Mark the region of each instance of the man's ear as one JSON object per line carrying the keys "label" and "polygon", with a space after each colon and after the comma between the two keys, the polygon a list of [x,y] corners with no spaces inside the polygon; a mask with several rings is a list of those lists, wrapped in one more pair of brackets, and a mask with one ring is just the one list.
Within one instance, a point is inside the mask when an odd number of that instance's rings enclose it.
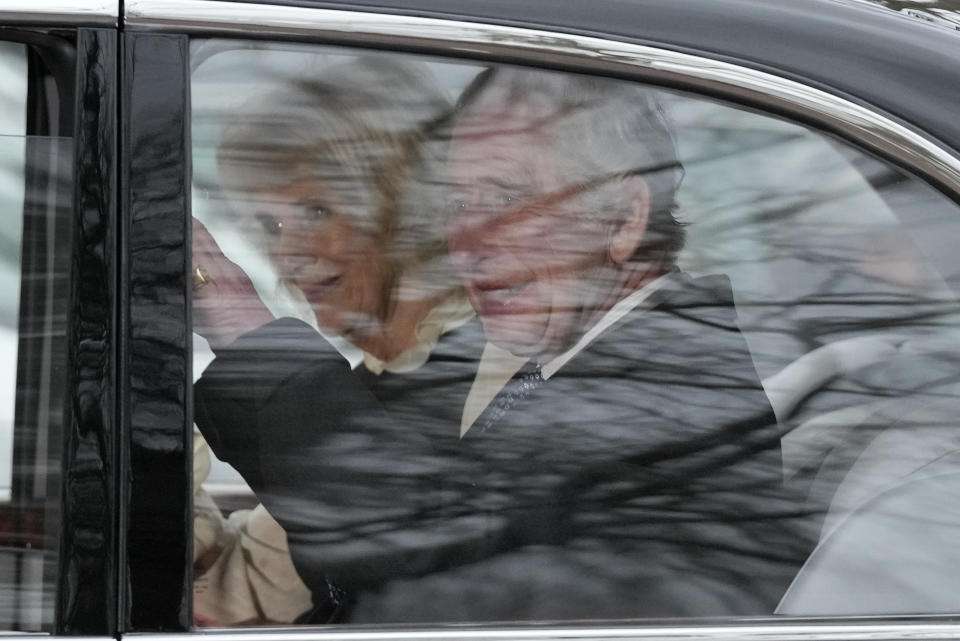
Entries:
{"label": "man's ear", "polygon": [[641,176],[632,175],[624,178],[622,183],[627,193],[628,203],[627,218],[612,234],[609,246],[609,255],[614,262],[622,264],[630,260],[645,237],[650,214],[650,190],[645,180]]}

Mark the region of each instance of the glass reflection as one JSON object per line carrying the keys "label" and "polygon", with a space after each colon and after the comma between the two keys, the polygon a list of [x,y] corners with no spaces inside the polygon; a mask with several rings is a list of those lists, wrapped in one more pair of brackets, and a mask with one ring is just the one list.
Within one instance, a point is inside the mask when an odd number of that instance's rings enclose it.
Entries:
{"label": "glass reflection", "polygon": [[53,630],[61,526],[60,501],[63,488],[60,461],[64,429],[65,392],[67,385],[67,329],[70,313],[71,227],[73,223],[72,140],[49,135],[41,123],[49,118],[48,108],[56,114],[56,85],[40,63],[42,46],[35,49],[31,67],[26,45],[0,41],[0,202],[5,220],[0,233],[0,415],[0,635]]}
{"label": "glass reflection", "polygon": [[[839,569],[866,560],[876,586],[898,580],[889,560],[841,545],[878,491],[951,452],[955,439],[942,420],[952,405],[956,361],[950,343],[956,312],[946,268],[908,234],[887,203],[911,194],[898,211],[917,212],[916,182],[807,130],[754,114],[624,82],[509,67],[491,67],[467,79],[432,62],[359,56],[281,80],[229,114],[216,144],[221,213],[265,256],[279,287],[309,313],[296,318],[271,311],[244,269],[228,259],[202,224],[194,225],[195,327],[217,354],[196,385],[196,422],[215,453],[240,471],[262,505],[223,521],[215,501],[205,501],[201,591],[194,600],[200,623],[508,621],[861,612],[880,606]],[[897,542],[912,516],[884,520],[888,540]],[[938,411],[910,409],[935,400]],[[852,593],[847,601],[813,595]]]}
{"label": "glass reflection", "polygon": [[62,489],[61,456],[64,422],[64,401],[67,384],[67,329],[70,310],[71,226],[73,222],[71,168],[73,151],[72,140],[48,136],[0,136],[0,183],[12,188],[4,196],[9,216],[0,240],[10,253],[0,261],[0,277],[6,296],[0,307],[0,349],[6,358],[0,374],[3,399],[0,420],[0,630],[24,632],[48,631],[54,624],[54,603],[61,528],[60,493]]}

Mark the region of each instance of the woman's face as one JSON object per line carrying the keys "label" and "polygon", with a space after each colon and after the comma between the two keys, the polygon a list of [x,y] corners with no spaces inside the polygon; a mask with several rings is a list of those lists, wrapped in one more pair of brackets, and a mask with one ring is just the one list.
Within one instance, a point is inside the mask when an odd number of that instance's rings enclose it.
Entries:
{"label": "woman's face", "polygon": [[378,326],[386,303],[384,289],[387,282],[384,256],[376,235],[376,217],[373,211],[366,212],[365,220],[346,211],[334,198],[331,192],[320,179],[308,178],[259,193],[254,211],[255,223],[266,243],[269,257],[283,282],[300,290],[312,308],[320,327],[328,333],[347,336],[367,334]]}

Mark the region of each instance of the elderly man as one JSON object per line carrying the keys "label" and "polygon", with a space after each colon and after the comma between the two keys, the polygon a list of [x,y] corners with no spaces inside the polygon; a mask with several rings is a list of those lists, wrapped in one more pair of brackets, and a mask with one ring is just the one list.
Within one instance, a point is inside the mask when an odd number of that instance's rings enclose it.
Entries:
{"label": "elderly man", "polygon": [[[558,356],[621,301],[642,290],[653,291],[657,279],[672,269],[674,256],[684,243],[684,228],[673,218],[674,196],[681,172],[670,132],[660,108],[646,91],[616,83],[533,72],[501,70],[481,78],[454,131],[451,149],[454,215],[450,227],[450,248],[490,341],[518,355],[535,356],[541,363]],[[630,299],[630,309],[641,303],[639,296]]]}
{"label": "elderly man", "polygon": [[657,290],[668,284],[676,253],[684,243],[684,228],[673,217],[675,191],[682,173],[669,127],[659,106],[648,91],[620,83],[537,72],[501,69],[483,74],[465,94],[466,101],[453,135],[451,158],[453,216],[450,225],[450,249],[490,343],[484,363],[517,364],[528,358],[542,366],[546,379]]}
{"label": "elderly man", "polygon": [[445,533],[456,523],[460,534],[421,558],[416,576],[408,571],[359,596],[351,615],[355,621],[532,620],[771,614],[804,555],[807,540],[795,519],[797,507],[783,492],[778,438],[772,413],[737,323],[729,283],[722,277],[691,279],[674,266],[685,231],[672,214],[681,171],[671,132],[653,92],[630,83],[503,67],[486,71],[466,91],[450,128],[447,170],[450,192],[449,250],[488,341],[467,399],[458,444],[443,451],[464,466],[442,480],[456,504],[444,521]]}
{"label": "elderly man", "polygon": [[803,537],[791,519],[796,509],[782,492],[779,444],[772,413],[739,330],[728,282],[723,276],[694,280],[677,271],[674,260],[684,241],[684,229],[671,215],[681,172],[672,134],[653,92],[629,83],[505,67],[487,71],[466,92],[450,135],[449,168],[452,210],[449,226],[449,248],[488,341],[467,407],[461,445],[481,467],[464,507],[487,515],[487,537],[473,546],[487,552],[437,576],[397,582],[372,602],[392,613],[430,611],[435,618],[576,618],[751,614],[771,613],[804,553]]}
{"label": "elderly man", "polygon": [[[501,68],[483,73],[466,92],[449,130],[447,159],[430,182],[448,181],[452,205],[448,226],[449,254],[480,320],[444,334],[422,367],[398,376],[358,376],[316,339],[308,342],[301,331],[260,344],[255,332],[240,339],[197,386],[198,423],[214,436],[217,424],[230,427],[264,504],[287,531],[294,565],[314,596],[313,621],[411,622],[574,619],[771,614],[801,558],[791,518],[796,509],[782,494],[778,435],[737,321],[725,278],[690,279],[673,267],[684,229],[671,217],[680,169],[671,133],[652,92],[628,83]],[[234,381],[252,379],[267,402],[251,411]],[[466,419],[455,425],[466,396]],[[331,384],[314,385],[318,371]]]}

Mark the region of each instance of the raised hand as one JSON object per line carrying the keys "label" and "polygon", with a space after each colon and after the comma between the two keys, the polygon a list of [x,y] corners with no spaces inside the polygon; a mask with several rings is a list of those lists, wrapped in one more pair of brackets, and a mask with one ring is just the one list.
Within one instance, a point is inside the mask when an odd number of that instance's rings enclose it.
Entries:
{"label": "raised hand", "polygon": [[215,350],[228,346],[241,335],[274,320],[274,316],[260,298],[247,274],[237,265],[225,256],[215,240],[203,224],[193,218],[192,259],[194,288],[193,297],[193,331],[207,340],[211,348]]}

